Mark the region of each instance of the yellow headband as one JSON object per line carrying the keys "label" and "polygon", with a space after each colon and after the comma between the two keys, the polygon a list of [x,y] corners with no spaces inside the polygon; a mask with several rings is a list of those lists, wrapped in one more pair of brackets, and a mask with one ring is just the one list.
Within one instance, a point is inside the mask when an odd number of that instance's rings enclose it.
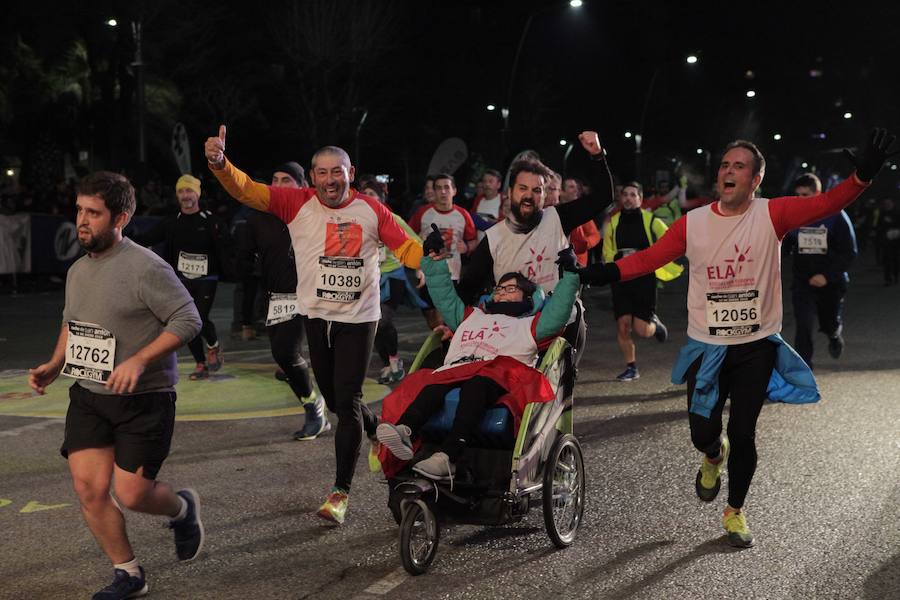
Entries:
{"label": "yellow headband", "polygon": [[180,189],[189,189],[195,192],[198,196],[201,195],[201,184],[200,180],[188,174],[183,174],[177,181],[175,187],[176,191]]}

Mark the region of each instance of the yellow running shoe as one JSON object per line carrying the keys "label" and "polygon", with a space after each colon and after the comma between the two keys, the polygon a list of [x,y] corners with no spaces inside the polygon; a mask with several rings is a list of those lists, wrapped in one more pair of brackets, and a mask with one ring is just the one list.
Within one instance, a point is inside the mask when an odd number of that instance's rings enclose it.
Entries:
{"label": "yellow running shoe", "polygon": [[377,439],[370,439],[370,445],[368,455],[368,464],[369,468],[372,473],[379,473],[382,469],[382,465],[378,456],[381,446]]}
{"label": "yellow running shoe", "polygon": [[317,514],[324,519],[340,524],[344,522],[349,501],[348,494],[346,491],[333,487],[326,500],[320,507]]}
{"label": "yellow running shoe", "polygon": [[729,449],[729,444],[727,436],[723,436],[721,442],[720,460],[716,463],[710,462],[709,458],[704,455],[695,480],[695,490],[698,497],[705,502],[710,502],[714,500],[720,491],[721,485],[721,474],[724,470],[727,464]]}
{"label": "yellow running shoe", "polygon": [[745,548],[753,546],[753,536],[747,524],[746,518],[742,510],[738,510],[728,508],[723,512],[722,522],[727,533],[728,541],[732,546]]}

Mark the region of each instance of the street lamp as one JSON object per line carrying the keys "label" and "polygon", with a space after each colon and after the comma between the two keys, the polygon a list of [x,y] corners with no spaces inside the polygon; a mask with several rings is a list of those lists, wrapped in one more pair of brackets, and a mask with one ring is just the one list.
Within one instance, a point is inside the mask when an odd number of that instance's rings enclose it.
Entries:
{"label": "street lamp", "polygon": [[[504,122],[502,136],[502,144],[504,155],[506,152],[506,138],[509,128],[509,107],[511,106],[515,80],[523,46],[535,16],[541,13],[556,8],[558,4],[552,4],[538,9],[530,13],[520,36],[509,77],[505,108],[501,110]],[[569,6],[574,9],[580,8],[583,4],[582,0],[570,0]]]}
{"label": "street lamp", "polygon": [[756,94],[755,90],[749,89],[751,90],[747,90],[746,95],[747,98],[753,98],[757,95]]}
{"label": "street lamp", "polygon": [[695,64],[699,61],[697,56],[692,54],[687,56],[686,59],[687,64]]}
{"label": "street lamp", "polygon": [[497,107],[493,104],[488,104],[485,108],[489,111],[494,111],[496,108]]}
{"label": "street lamp", "polygon": [[630,131],[626,131],[624,135],[625,138],[628,139],[632,138],[632,134]]}
{"label": "street lamp", "polygon": [[782,139],[782,135],[779,133],[777,133],[773,135],[773,139],[776,141],[780,141]]}
{"label": "street lamp", "polygon": [[852,117],[852,113],[850,112],[846,112],[843,114],[843,118],[846,119],[851,119]]}
{"label": "street lamp", "polygon": [[559,145],[562,146],[566,146],[568,143],[566,139],[560,139],[559,141]]}
{"label": "street lamp", "polygon": [[106,24],[111,27],[116,27],[117,25],[117,20],[115,19],[108,19],[110,20],[106,21]]}

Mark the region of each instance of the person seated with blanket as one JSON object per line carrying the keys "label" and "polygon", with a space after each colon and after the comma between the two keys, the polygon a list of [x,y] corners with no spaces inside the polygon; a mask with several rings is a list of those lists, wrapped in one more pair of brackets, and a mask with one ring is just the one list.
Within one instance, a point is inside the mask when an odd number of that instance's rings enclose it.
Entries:
{"label": "person seated with blanket", "polygon": [[557,262],[564,271],[550,298],[544,303],[541,288],[516,271],[501,277],[490,298],[478,306],[466,306],[456,293],[442,249],[443,241],[432,232],[423,246],[428,256],[421,264],[428,290],[446,324],[454,334],[442,366],[433,370],[421,369],[406,378],[383,402],[382,421],[375,432],[382,447],[379,456],[385,476],[392,477],[412,458],[419,443],[417,435],[433,415],[441,410],[448,392],[459,387],[459,403],[450,433],[437,452],[413,465],[413,471],[434,480],[452,479],[459,459],[488,409],[497,404],[506,406],[514,418],[516,431],[527,403],[552,401],[555,395],[547,379],[535,368],[539,351],[546,348],[562,331],[571,313],[579,286],[579,276],[574,273],[576,258],[571,248],[561,251]]}

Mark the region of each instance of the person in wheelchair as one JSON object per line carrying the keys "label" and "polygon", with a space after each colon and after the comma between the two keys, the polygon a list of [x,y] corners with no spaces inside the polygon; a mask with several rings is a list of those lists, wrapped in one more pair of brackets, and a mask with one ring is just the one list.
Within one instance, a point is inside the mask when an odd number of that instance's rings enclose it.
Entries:
{"label": "person in wheelchair", "polygon": [[478,306],[466,306],[456,293],[446,261],[432,246],[432,232],[424,246],[430,257],[421,263],[429,293],[454,335],[442,366],[434,370],[422,369],[412,374],[383,401],[383,415],[376,434],[382,448],[380,455],[385,475],[389,477],[402,469],[404,462],[412,459],[418,446],[417,436],[431,417],[442,409],[447,392],[459,387],[459,403],[450,433],[435,453],[413,465],[412,470],[430,479],[440,480],[453,479],[458,461],[487,410],[496,404],[507,406],[514,418],[516,430],[527,403],[552,401],[555,395],[548,381],[535,367],[539,352],[548,346],[563,331],[576,299],[580,281],[575,269],[576,256],[571,248],[560,251],[557,262],[564,274],[545,303],[542,289],[519,272],[510,272],[500,278],[489,299]]}

